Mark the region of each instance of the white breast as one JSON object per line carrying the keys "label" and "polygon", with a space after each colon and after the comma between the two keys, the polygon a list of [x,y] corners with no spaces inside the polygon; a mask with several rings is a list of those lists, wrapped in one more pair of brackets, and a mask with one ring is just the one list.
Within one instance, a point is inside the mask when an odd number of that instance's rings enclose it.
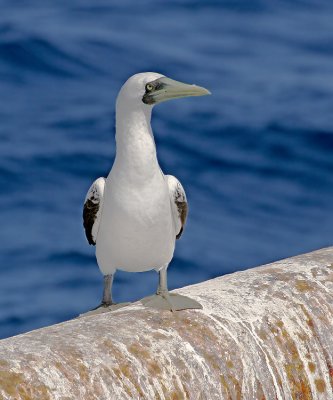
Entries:
{"label": "white breast", "polygon": [[126,182],[117,175],[116,171],[112,171],[107,180],[104,196],[104,204],[100,227],[97,239],[96,252],[98,263],[103,273],[112,273],[115,269],[119,269],[132,272],[139,272],[160,268],[171,261],[174,251],[176,230],[171,213],[171,206],[167,183],[161,171],[157,171],[153,177],[147,181],[141,182],[136,185]]}

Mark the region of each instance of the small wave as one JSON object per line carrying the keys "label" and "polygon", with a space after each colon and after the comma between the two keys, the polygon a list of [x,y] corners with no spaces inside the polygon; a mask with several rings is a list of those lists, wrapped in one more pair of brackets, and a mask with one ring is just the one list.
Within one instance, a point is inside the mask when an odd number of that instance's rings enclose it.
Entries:
{"label": "small wave", "polygon": [[3,39],[0,43],[0,55],[1,63],[5,63],[10,67],[14,67],[20,70],[27,70],[41,74],[64,78],[70,78],[79,77],[98,70],[95,66],[89,65],[73,55],[61,49],[54,43],[44,38],[34,36],[32,37],[22,37],[11,39]]}

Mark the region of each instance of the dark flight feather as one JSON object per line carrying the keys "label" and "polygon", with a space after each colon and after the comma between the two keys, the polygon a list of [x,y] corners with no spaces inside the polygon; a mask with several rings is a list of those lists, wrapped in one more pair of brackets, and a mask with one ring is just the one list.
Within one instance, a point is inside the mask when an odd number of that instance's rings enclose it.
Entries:
{"label": "dark flight feather", "polygon": [[103,198],[105,182],[105,178],[98,178],[91,186],[87,194],[84,205],[83,210],[83,224],[88,242],[92,245],[96,245],[96,239],[99,226],[99,220],[103,203]]}

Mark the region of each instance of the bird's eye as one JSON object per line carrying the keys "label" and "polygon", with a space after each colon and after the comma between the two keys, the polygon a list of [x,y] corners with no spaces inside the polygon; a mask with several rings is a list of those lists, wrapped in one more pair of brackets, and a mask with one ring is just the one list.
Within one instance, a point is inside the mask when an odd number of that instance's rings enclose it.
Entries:
{"label": "bird's eye", "polygon": [[148,92],[153,90],[154,88],[154,86],[152,84],[148,83],[145,88],[146,88],[146,92],[147,90]]}

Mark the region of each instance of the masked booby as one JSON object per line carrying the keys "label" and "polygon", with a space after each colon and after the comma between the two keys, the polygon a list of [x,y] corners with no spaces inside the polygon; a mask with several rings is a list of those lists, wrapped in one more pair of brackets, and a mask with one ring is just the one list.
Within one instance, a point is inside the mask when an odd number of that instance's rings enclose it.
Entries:
{"label": "masked booby", "polygon": [[185,191],[179,181],[173,176],[164,174],[159,166],[151,123],[151,114],[154,105],[170,99],[192,96],[203,96],[211,93],[205,88],[176,81],[157,73],[138,73],[128,79],[119,92],[116,103],[116,154],[113,166],[107,178],[100,177],[92,184],[85,199],[83,211],[83,222],[88,243],[96,246],[96,256],[99,267],[104,277],[104,289],[101,305],[95,309],[99,312],[115,309],[123,304],[113,304],[112,293],[112,284],[114,275],[117,269],[132,272],[141,272],[155,269],[159,274],[159,285],[155,295],[142,299],[143,304],[150,307],[174,311],[191,308],[201,308],[200,304],[192,299],[176,294],[169,293],[167,286],[167,268],[174,254],[175,242],[182,234],[186,220],[188,209]]}

